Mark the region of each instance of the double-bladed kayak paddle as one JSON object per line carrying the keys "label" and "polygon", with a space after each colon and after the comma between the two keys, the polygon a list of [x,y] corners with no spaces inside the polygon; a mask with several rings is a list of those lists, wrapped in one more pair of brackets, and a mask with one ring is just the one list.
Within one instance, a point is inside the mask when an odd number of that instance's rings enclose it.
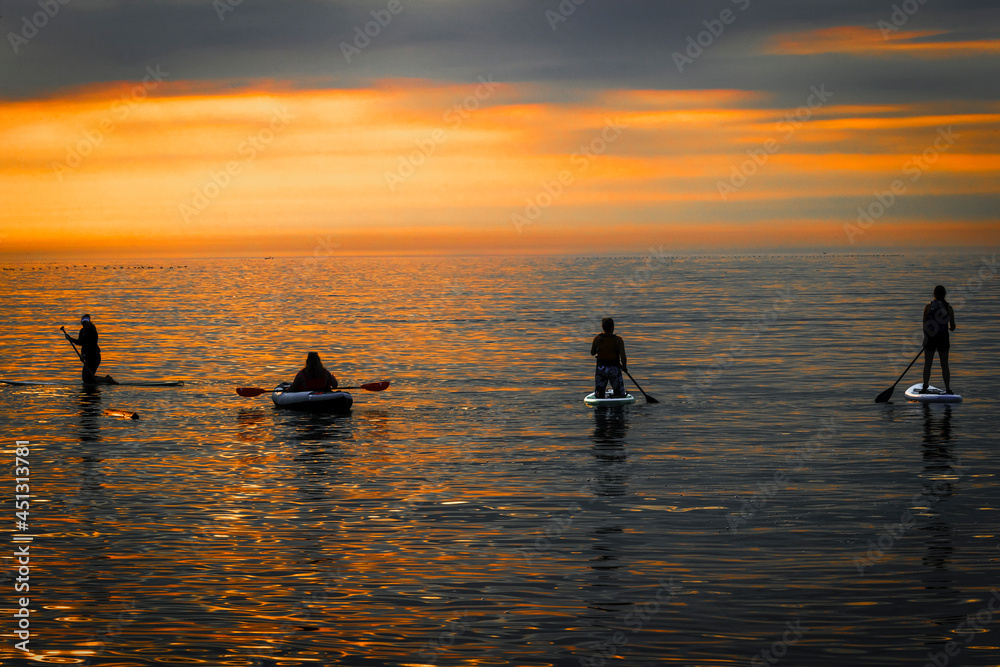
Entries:
{"label": "double-bladed kayak paddle", "polygon": [[[391,381],[381,381],[354,386],[337,387],[332,391],[339,391],[349,389],[362,389],[370,391],[383,391],[389,387]],[[273,390],[254,387],[237,387],[236,393],[244,397],[255,397]]]}

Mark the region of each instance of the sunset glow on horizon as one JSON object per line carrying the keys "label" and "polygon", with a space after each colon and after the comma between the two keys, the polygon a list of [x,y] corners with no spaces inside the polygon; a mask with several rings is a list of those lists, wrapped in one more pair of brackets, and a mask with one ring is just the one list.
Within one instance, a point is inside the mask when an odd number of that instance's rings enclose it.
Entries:
{"label": "sunset glow on horizon", "polygon": [[[327,254],[358,254],[623,252],[662,244],[676,250],[735,250],[754,247],[845,249],[995,245],[1000,237],[994,202],[1000,180],[1000,102],[930,95],[921,100],[867,101],[818,75],[796,95],[760,87],[567,87],[556,82],[507,79],[488,71],[463,82],[430,77],[377,77],[340,87],[318,76],[187,79],[152,64],[138,80],[85,83],[0,102],[0,196],[6,219],[0,239],[0,260],[71,257],[311,255],[319,244]],[[910,26],[885,35],[871,25],[842,25],[806,30],[775,30],[751,50],[759,58],[800,58],[832,53],[881,61],[904,58],[951,63],[974,52],[996,57],[1000,42]]]}

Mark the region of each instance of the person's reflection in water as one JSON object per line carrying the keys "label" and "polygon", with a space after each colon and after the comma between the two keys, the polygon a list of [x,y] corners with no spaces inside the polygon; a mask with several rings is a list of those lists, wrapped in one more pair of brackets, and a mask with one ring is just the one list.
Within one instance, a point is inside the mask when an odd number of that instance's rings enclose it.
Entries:
{"label": "person's reflection in water", "polygon": [[294,428],[293,438],[298,441],[305,442],[318,442],[341,441],[353,439],[353,425],[351,416],[347,415],[301,412],[289,412],[288,416],[290,425]]}
{"label": "person's reflection in water", "polygon": [[928,447],[934,445],[939,446],[942,454],[948,459],[952,458],[949,450],[951,435],[952,405],[946,403],[942,405],[944,409],[942,414],[936,415],[935,410],[930,403],[923,403],[924,435],[923,441],[926,461]]}
{"label": "person's reflection in water", "polygon": [[104,476],[100,469],[102,459],[99,445],[102,440],[101,430],[102,402],[101,388],[93,385],[84,385],[79,395],[79,417],[78,430],[81,447],[81,455],[79,496],[75,501],[89,507],[95,495],[101,491]]}
{"label": "person's reflection in water", "polygon": [[80,599],[81,609],[96,616],[99,610],[107,609],[111,604],[115,592],[104,583],[110,579],[107,568],[112,561],[108,555],[109,547],[107,540],[95,527],[108,522],[106,503],[108,499],[107,455],[101,446],[102,395],[100,387],[84,385],[79,394],[79,426],[80,458],[78,487],[75,494],[66,499],[70,507],[74,509],[78,526],[85,536],[80,538],[85,559],[79,562],[80,572],[75,583]]}
{"label": "person's reflection in water", "polygon": [[620,552],[625,531],[622,520],[622,510],[615,504],[601,501],[625,496],[628,477],[628,454],[623,443],[628,430],[627,409],[624,405],[595,408],[592,452],[595,459],[594,471],[587,483],[591,497],[581,502],[583,513],[581,520],[589,526],[591,548],[594,552],[589,568],[596,577],[589,587],[588,606],[615,614],[620,608],[617,601],[622,593],[618,572],[622,567]]}
{"label": "person's reflection in water", "polygon": [[597,463],[595,476],[591,480],[592,491],[597,496],[620,496],[625,494],[625,485],[627,478],[627,463],[628,455],[622,443],[628,429],[625,406],[596,407],[594,414],[593,452]]}
{"label": "person's reflection in water", "polygon": [[956,626],[955,606],[964,596],[955,575],[948,567],[955,549],[953,530],[947,518],[948,505],[966,471],[962,462],[953,455],[951,442],[952,434],[952,405],[934,406],[926,403],[921,406],[923,413],[923,437],[922,452],[924,464],[923,476],[926,480],[921,503],[924,525],[919,526],[919,535],[925,546],[925,552],[921,562],[925,567],[921,576],[926,594],[926,602],[931,610],[929,620],[937,626],[923,642],[920,652],[941,652],[948,642],[947,638]]}
{"label": "person's reflection in water", "polygon": [[79,441],[84,444],[97,442],[101,441],[100,422],[102,411],[102,400],[101,389],[95,385],[84,385],[80,392],[79,399]]}
{"label": "person's reflection in water", "polygon": [[345,454],[341,444],[355,440],[353,422],[351,416],[302,413],[294,416],[297,418],[295,438],[297,442],[295,459],[298,481],[296,486],[307,512],[319,512],[319,517],[328,510],[325,504],[331,491],[339,481],[340,465]]}
{"label": "person's reflection in water", "polygon": [[948,573],[947,564],[954,550],[952,529],[944,516],[945,502],[954,495],[954,484],[964,474],[963,467],[951,452],[952,418],[952,405],[943,405],[943,412],[927,403],[922,405],[924,424],[923,449],[924,475],[929,484],[926,497],[929,501],[927,512],[930,521],[920,529],[925,532],[926,552],[922,562],[931,569],[925,578],[925,588],[950,590],[953,577]]}

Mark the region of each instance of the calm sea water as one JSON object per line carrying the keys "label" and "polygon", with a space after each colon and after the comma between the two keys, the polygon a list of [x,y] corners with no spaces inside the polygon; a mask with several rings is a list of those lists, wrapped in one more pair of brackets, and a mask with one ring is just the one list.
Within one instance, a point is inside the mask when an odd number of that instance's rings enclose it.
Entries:
{"label": "calm sea water", "polygon": [[[1000,281],[992,252],[950,256],[639,256],[628,258],[399,258],[147,261],[101,265],[8,264],[0,274],[5,323],[0,332],[0,378],[63,381],[63,386],[0,387],[8,545],[4,555],[2,664],[181,665],[814,665],[1000,665],[1000,449],[997,442]],[[956,406],[907,404],[902,390],[919,379],[919,361],[885,405],[873,403],[918,352],[921,311],[936,283],[945,283],[958,316],[952,351],[953,387],[967,398]],[[389,378],[385,393],[357,391],[350,416],[305,415],[275,410],[267,396],[240,398],[236,386],[271,387],[293,375],[314,349],[344,385]],[[593,388],[589,343],[604,315],[614,316],[628,349],[632,374],[659,403],[595,410],[581,401]],[[76,385],[80,364],[57,328],[76,324],[82,311],[91,313],[101,333],[104,372],[120,380],[183,379],[180,388],[103,387],[87,391]],[[26,532],[15,526],[15,440],[30,440],[30,515]],[[32,535],[29,593],[17,593],[16,541],[18,534]],[[30,597],[29,655],[14,647],[19,597]],[[106,415],[109,408],[139,412],[137,422]]]}

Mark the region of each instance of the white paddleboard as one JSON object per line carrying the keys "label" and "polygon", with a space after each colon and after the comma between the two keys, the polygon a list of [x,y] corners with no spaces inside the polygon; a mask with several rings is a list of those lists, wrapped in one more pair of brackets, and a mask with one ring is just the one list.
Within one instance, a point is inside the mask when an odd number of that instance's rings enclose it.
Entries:
{"label": "white paddleboard", "polygon": [[71,382],[41,381],[32,381],[0,380],[0,384],[15,386],[80,386],[84,384],[88,386],[120,386],[143,387],[169,387],[184,386],[184,381],[171,381],[167,380],[161,381],[124,381],[112,383],[102,382],[93,383]]}
{"label": "white paddleboard", "polygon": [[920,393],[922,386],[922,382],[911,386],[905,391],[905,395],[908,400],[923,402],[938,402],[953,403],[962,402],[962,396],[957,394],[951,394],[944,391],[933,386],[928,386],[927,393]]}
{"label": "white paddleboard", "polygon": [[609,406],[630,404],[636,402],[635,397],[630,394],[626,394],[626,396],[618,398],[597,398],[595,393],[592,393],[585,397],[584,402],[589,405],[599,406],[602,405],[607,405]]}

